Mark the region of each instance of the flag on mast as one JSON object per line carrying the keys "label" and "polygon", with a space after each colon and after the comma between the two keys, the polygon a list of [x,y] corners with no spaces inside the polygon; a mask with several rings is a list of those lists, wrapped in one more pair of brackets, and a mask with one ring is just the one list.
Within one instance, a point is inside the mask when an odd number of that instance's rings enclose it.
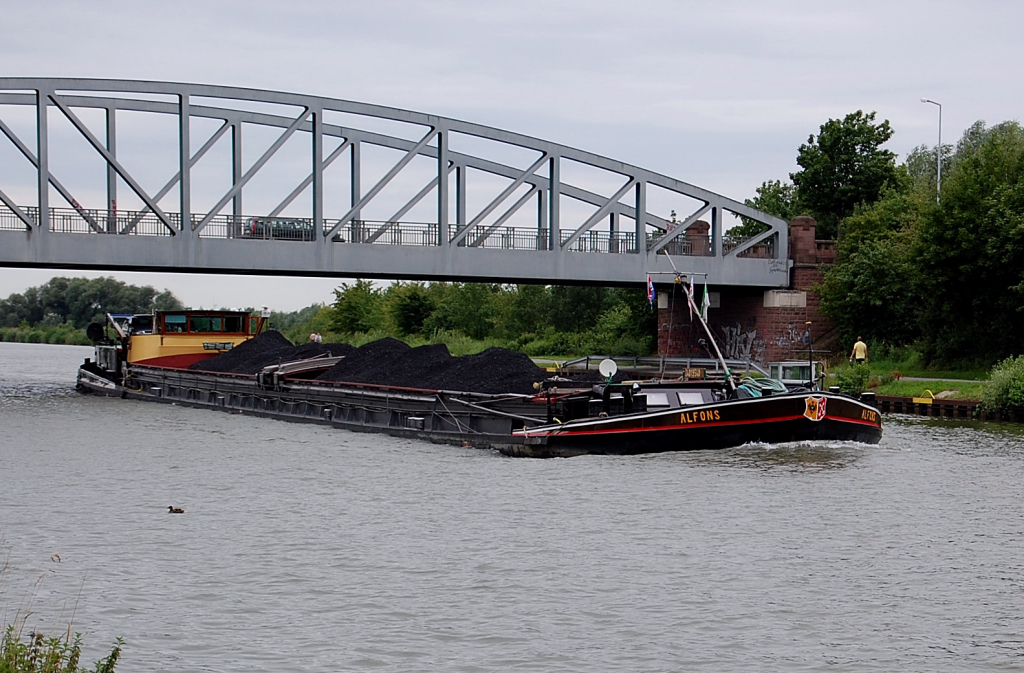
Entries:
{"label": "flag on mast", "polygon": [[695,276],[691,275],[687,290],[688,303],[689,315],[692,322],[694,303],[694,288]]}
{"label": "flag on mast", "polygon": [[700,310],[702,319],[706,322],[708,317],[707,312],[710,305],[710,299],[709,295],[708,286],[705,278],[701,308]]}
{"label": "flag on mast", "polygon": [[656,294],[652,279],[650,275],[648,275],[647,282],[647,290],[649,302],[652,310],[654,309],[654,305]]}

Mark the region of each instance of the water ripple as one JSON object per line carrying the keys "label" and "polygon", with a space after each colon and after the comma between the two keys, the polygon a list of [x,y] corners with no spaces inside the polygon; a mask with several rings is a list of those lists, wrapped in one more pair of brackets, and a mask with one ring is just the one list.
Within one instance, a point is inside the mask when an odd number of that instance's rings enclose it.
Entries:
{"label": "water ripple", "polygon": [[[492,453],[164,405],[81,396],[70,392],[80,349],[0,348],[0,539],[11,566],[0,578],[0,612],[6,618],[30,604],[33,625],[60,632],[72,614],[93,659],[118,635],[126,639],[125,670],[490,671],[847,670],[951,671],[1022,668],[1024,622],[1019,609],[1024,595],[1024,505],[1019,495],[1024,471],[1024,436],[1016,426],[899,418],[888,421],[882,445],[872,447],[847,443],[750,445],[726,451],[541,461],[511,460]],[[185,507],[185,515],[168,516],[167,505]]]}

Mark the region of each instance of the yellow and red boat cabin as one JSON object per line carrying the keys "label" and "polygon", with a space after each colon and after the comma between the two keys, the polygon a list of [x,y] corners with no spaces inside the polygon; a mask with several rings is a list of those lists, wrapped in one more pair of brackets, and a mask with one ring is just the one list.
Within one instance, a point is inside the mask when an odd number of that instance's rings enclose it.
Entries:
{"label": "yellow and red boat cabin", "polygon": [[186,368],[195,363],[215,356],[255,336],[263,329],[266,319],[238,311],[199,311],[157,311],[152,314],[136,315],[132,316],[128,334],[127,362],[131,364],[178,368]]}

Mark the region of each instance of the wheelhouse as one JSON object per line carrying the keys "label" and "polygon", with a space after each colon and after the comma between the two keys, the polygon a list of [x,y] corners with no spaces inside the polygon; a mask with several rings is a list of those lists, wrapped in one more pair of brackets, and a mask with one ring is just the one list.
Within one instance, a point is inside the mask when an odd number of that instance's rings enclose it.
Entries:
{"label": "wheelhouse", "polygon": [[178,368],[184,368],[228,350],[258,334],[263,329],[266,319],[243,311],[184,310],[180,311],[157,311],[152,314],[133,315],[124,326],[128,341],[127,361],[132,364],[142,364]]}

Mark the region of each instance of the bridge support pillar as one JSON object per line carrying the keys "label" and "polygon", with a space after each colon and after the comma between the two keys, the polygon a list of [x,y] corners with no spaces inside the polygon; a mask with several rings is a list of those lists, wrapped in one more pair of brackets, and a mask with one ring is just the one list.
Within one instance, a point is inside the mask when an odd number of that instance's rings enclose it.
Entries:
{"label": "bridge support pillar", "polygon": [[[793,219],[790,225],[790,255],[793,265],[789,287],[783,290],[734,287],[710,287],[712,294],[718,294],[718,305],[709,309],[708,323],[725,357],[766,364],[770,362],[806,357],[806,322],[811,321],[815,350],[827,349],[834,337],[832,324],[820,313],[820,297],[811,289],[823,279],[822,267],[836,263],[834,241],[816,241],[815,236],[816,223],[813,218],[802,216]],[[683,284],[658,286],[658,354],[667,357],[710,357],[699,341],[704,335],[696,319],[690,317]],[[701,290],[698,285],[697,302]],[[707,241],[705,228],[703,240]]]}

